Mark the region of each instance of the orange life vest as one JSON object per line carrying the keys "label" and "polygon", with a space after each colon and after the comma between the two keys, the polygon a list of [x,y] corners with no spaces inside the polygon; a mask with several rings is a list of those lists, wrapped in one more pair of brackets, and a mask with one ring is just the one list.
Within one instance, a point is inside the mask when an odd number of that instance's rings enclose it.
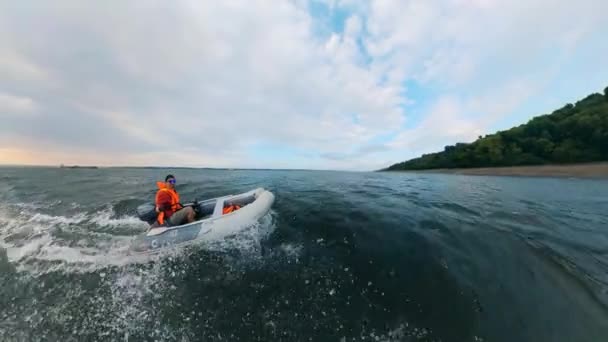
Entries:
{"label": "orange life vest", "polygon": [[[165,218],[169,218],[173,213],[182,208],[179,195],[176,191],[168,188],[164,182],[157,182],[157,186],[159,189],[156,195],[155,203],[157,207],[158,213],[157,220],[160,225],[164,224]],[[164,193],[168,193],[171,199],[170,208],[163,208],[163,210],[159,210],[158,207],[160,205],[159,200],[160,195]]]}
{"label": "orange life vest", "polygon": [[228,214],[233,212],[241,208],[240,206],[236,205],[230,205],[230,206],[223,208],[223,214]]}

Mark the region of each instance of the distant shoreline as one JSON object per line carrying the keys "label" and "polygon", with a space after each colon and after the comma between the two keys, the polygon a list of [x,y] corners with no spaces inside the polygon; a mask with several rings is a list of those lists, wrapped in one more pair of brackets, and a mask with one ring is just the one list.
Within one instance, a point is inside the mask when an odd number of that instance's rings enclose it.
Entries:
{"label": "distant shoreline", "polygon": [[98,169],[98,167],[96,166],[88,166],[72,165],[70,166],[61,164],[60,167],[62,169]]}
{"label": "distant shoreline", "polygon": [[568,165],[549,165],[527,166],[494,167],[480,168],[468,168],[446,169],[410,170],[386,171],[387,172],[402,172],[425,173],[439,173],[450,174],[473,175],[498,176],[513,176],[536,177],[565,177],[588,178],[604,178],[608,179],[608,162],[600,162],[598,163],[570,164]]}
{"label": "distant shoreline", "polygon": [[275,169],[269,168],[239,168],[205,167],[173,166],[126,166],[122,165],[112,166],[66,166],[46,165],[24,164],[0,164],[0,168],[46,168],[53,169],[57,168],[64,169],[133,169],[160,170],[166,171],[175,170],[199,170],[222,171],[293,171],[316,172],[360,172],[358,171],[323,169],[291,169],[279,168]]}

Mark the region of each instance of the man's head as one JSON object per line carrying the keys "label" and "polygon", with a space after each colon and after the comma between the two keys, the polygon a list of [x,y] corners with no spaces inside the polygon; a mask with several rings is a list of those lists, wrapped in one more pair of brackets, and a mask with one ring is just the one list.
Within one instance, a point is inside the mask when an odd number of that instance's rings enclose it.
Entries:
{"label": "man's head", "polygon": [[174,189],[176,181],[174,176],[170,174],[166,176],[165,181],[166,186],[171,189]]}

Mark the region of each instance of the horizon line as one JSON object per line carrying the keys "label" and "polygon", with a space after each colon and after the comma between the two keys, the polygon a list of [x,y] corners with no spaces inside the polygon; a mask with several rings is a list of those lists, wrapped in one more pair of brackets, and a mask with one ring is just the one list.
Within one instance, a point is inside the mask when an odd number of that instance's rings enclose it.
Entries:
{"label": "horizon line", "polygon": [[262,171],[321,171],[344,172],[373,172],[377,170],[347,170],[325,169],[286,168],[264,168],[242,167],[214,167],[192,166],[134,166],[116,165],[110,166],[88,165],[76,165],[60,164],[56,165],[40,164],[8,164],[0,163],[0,167],[21,167],[44,168],[53,168],[62,169],[60,168],[74,169],[83,168],[81,169],[92,168],[103,169],[118,168],[129,169],[127,168],[136,169],[189,169],[212,170],[239,170]]}

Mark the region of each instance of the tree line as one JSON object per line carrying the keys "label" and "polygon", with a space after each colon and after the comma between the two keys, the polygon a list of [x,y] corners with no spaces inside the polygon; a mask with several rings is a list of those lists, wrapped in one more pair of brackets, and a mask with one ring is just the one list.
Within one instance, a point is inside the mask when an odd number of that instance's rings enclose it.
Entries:
{"label": "tree line", "polygon": [[550,114],[535,117],[525,124],[503,131],[481,137],[472,143],[459,143],[445,147],[444,151],[422,155],[423,156],[393,165],[384,170],[414,170],[444,168],[460,168],[558,164],[604,161],[608,160],[608,87],[605,87],[604,94],[594,93],[573,104],[568,104]]}

